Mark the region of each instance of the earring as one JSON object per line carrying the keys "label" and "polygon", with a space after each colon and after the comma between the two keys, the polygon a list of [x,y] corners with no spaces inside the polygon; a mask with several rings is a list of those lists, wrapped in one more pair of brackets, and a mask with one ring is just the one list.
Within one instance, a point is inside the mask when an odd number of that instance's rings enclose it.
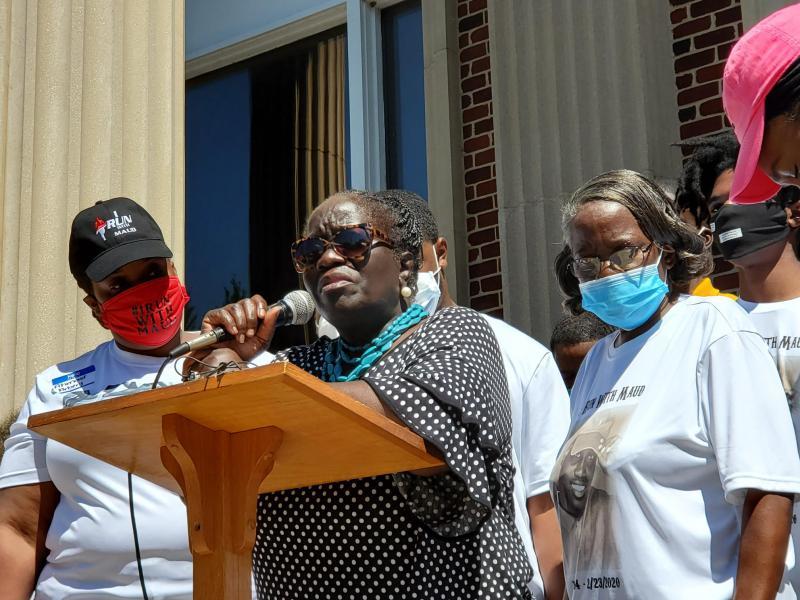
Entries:
{"label": "earring", "polygon": [[400,292],[402,297],[407,299],[411,297],[412,295],[412,291],[410,287],[406,285],[405,285],[401,288]]}

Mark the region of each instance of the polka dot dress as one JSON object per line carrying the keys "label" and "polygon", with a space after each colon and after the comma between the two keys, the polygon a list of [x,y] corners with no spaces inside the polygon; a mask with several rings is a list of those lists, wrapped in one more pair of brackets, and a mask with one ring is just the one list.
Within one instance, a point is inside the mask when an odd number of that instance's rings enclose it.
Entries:
{"label": "polka dot dress", "polygon": [[[366,373],[364,379],[387,405],[413,430],[439,449],[450,469],[446,474],[428,477],[404,473],[261,495],[253,569],[259,599],[280,600],[420,599],[499,600],[531,598],[527,586],[532,574],[514,522],[512,498],[511,420],[507,386],[497,342],[487,323],[475,311],[457,306],[439,311]],[[292,348],[277,356],[321,377],[327,341],[321,340],[312,345]]]}

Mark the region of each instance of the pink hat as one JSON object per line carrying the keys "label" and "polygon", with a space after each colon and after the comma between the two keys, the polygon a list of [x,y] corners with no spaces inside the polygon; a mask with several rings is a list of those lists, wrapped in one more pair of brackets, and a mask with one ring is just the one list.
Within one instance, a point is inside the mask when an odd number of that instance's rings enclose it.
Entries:
{"label": "pink hat", "polygon": [[760,202],[774,197],[781,187],[757,166],[763,140],[765,125],[765,98],[786,70],[800,55],[800,4],[794,4],[770,15],[755,25],[734,46],[726,63],[723,78],[723,102],[725,110],[741,146],[732,184],[731,197],[733,202],[743,204]]}

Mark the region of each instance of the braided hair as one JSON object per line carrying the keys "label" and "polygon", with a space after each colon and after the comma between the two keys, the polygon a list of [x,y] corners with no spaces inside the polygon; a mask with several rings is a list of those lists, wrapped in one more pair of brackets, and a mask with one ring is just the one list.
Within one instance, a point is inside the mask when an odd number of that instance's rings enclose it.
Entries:
{"label": "braided hair", "polygon": [[421,231],[419,219],[406,200],[406,196],[412,193],[399,190],[377,191],[373,196],[377,202],[387,209],[392,217],[391,238],[396,250],[401,253],[405,251],[410,252],[413,257],[413,273],[409,278],[407,284],[412,290],[415,295],[417,291],[417,275],[422,263],[422,255],[423,236]]}
{"label": "braided hair", "polygon": [[401,190],[384,190],[375,192],[374,197],[391,212],[398,238],[403,240],[401,245],[412,251],[415,257],[419,257],[421,265],[422,249],[422,244],[427,238],[425,229],[430,228],[427,223],[423,226],[425,219],[421,214],[418,202],[425,206],[424,200],[412,192]]}
{"label": "braided hair", "polygon": [[402,205],[406,208],[417,222],[423,242],[436,243],[440,237],[438,226],[435,218],[426,201],[419,195],[411,191],[399,189],[379,191],[375,195],[378,199],[384,202],[394,210],[394,207]]}
{"label": "braided hair", "polygon": [[708,202],[716,180],[724,171],[735,168],[740,146],[732,131],[726,131],[715,135],[697,138],[677,144],[681,148],[694,150],[692,154],[684,163],[675,195],[675,203],[679,212],[689,210],[698,224],[708,220],[711,216],[708,207]]}

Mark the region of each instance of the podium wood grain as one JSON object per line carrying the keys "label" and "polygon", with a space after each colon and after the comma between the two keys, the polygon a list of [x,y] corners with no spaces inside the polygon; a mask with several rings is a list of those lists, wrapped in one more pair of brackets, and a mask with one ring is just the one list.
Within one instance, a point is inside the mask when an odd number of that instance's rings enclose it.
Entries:
{"label": "podium wood grain", "polygon": [[257,494],[261,493],[439,466],[443,462],[427,453],[424,441],[416,434],[289,363],[281,363],[37,415],[28,420],[30,429],[183,495],[187,505],[190,544],[194,561],[194,597],[205,600],[249,600],[250,594],[251,553],[254,544]]}

